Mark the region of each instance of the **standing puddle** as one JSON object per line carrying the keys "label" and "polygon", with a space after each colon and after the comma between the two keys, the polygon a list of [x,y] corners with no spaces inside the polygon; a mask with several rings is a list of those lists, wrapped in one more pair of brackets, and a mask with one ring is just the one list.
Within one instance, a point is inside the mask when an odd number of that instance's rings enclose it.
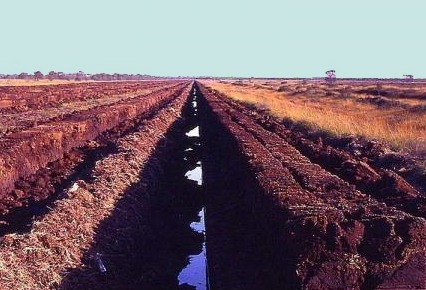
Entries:
{"label": "standing puddle", "polygon": [[[205,290],[209,289],[208,284],[207,258],[206,253],[206,243],[205,220],[205,207],[202,207],[199,212],[196,220],[189,225],[193,231],[203,235],[202,249],[199,254],[188,256],[188,263],[184,269],[178,275],[179,286],[184,286],[189,287],[187,289]],[[202,186],[202,166],[199,154],[197,154],[197,161],[195,164],[195,168],[186,172],[185,177],[189,180],[197,182],[197,186]],[[199,126],[196,127],[187,132],[186,135],[194,147],[200,145],[199,136],[200,138]],[[192,105],[193,115],[196,119],[197,111],[196,91],[194,90]],[[189,146],[185,151],[190,153],[199,151]],[[188,157],[184,157],[184,161],[188,161]]]}
{"label": "standing puddle", "polygon": [[200,137],[199,132],[199,126],[196,127],[188,132],[187,131],[186,136],[191,137]]}
{"label": "standing puddle", "polygon": [[178,277],[179,285],[187,285],[195,287],[196,290],[207,290],[207,271],[206,254],[205,231],[204,217],[205,215],[205,208],[203,207],[198,215],[199,220],[195,222],[191,223],[190,228],[194,231],[198,233],[203,234],[204,237],[202,246],[202,250],[199,254],[195,255],[190,255],[188,258],[188,265],[180,272]]}
{"label": "standing puddle", "polygon": [[195,181],[199,184],[197,185],[202,185],[202,170],[201,161],[199,161],[197,162],[197,166],[195,169],[188,171],[185,175],[186,178],[190,180]]}

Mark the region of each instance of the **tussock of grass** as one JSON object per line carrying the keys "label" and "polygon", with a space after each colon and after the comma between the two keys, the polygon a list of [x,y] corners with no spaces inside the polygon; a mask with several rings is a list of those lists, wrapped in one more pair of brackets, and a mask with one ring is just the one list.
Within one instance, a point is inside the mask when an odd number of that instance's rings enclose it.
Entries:
{"label": "tussock of grass", "polygon": [[316,129],[324,131],[336,136],[355,135],[370,139],[375,139],[386,143],[397,149],[403,149],[418,154],[426,154],[426,112],[411,113],[402,108],[380,108],[371,104],[362,103],[350,98],[338,98],[331,96],[312,98],[302,94],[295,96],[281,92],[247,86],[235,86],[231,84],[212,82],[206,84],[236,100],[254,105],[267,108],[274,117],[285,118],[295,122],[302,123]]}

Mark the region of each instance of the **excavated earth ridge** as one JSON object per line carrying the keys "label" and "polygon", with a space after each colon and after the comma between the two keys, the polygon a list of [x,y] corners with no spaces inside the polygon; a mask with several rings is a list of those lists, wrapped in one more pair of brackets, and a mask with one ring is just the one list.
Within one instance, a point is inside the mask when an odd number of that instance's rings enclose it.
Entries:
{"label": "excavated earth ridge", "polygon": [[73,115],[68,119],[49,123],[12,134],[0,140],[0,193],[8,193],[14,189],[14,183],[20,178],[24,178],[34,173],[40,168],[46,167],[47,163],[51,162],[58,159],[73,148],[81,146],[87,141],[93,139],[101,133],[118,125],[125,120],[132,119],[142,114],[155,110],[172,99],[175,93],[182,89],[186,85],[180,85],[180,87],[168,88],[137,98],[130,99],[111,106],[96,108]]}
{"label": "excavated earth ridge", "polygon": [[[146,206],[145,200],[149,197],[148,185],[155,182],[156,173],[161,171],[161,160],[147,162],[157,147],[168,143],[165,134],[181,116],[183,106],[188,98],[191,87],[188,83],[184,83],[179,90],[168,90],[160,94],[156,94],[142,103],[145,110],[155,110],[155,104],[163,100],[173,99],[170,103],[142,124],[134,131],[117,140],[117,151],[96,162],[90,181],[78,180],[64,192],[66,196],[54,203],[53,209],[33,224],[30,232],[26,234],[8,234],[2,237],[0,245],[0,289],[118,289],[126,285],[114,285],[113,280],[107,279],[99,272],[99,260],[100,254],[91,248],[99,238],[97,231],[103,221],[113,217],[118,210],[121,224],[126,218],[136,226]],[[124,226],[120,228],[112,228],[106,237],[107,247],[114,248],[114,242],[126,240],[135,229],[143,232],[143,228]],[[90,267],[94,262],[93,271],[86,276],[82,285],[77,281],[72,279],[74,270]],[[145,170],[152,172],[142,181],[140,173]],[[111,268],[120,269],[124,265],[108,265],[108,272]],[[132,116],[137,113],[138,105],[131,104],[135,106]],[[123,214],[120,209],[127,209]],[[100,287],[96,282],[103,282]],[[127,252],[129,256],[135,253]],[[109,259],[102,256],[104,261]]]}
{"label": "excavated earth ridge", "polygon": [[64,103],[71,101],[104,98],[102,97],[133,92],[142,89],[164,85],[171,82],[159,81],[153,82],[94,82],[53,85],[31,86],[4,86],[0,87],[0,112],[3,113],[23,112],[34,109],[56,107]]}
{"label": "excavated earth ridge", "polygon": [[[277,230],[274,234],[294,259],[298,287],[305,289],[390,289],[417,287],[426,287],[424,272],[425,267],[426,223],[424,219],[399,210],[357,190],[354,185],[346,182],[312,162],[291,145],[279,134],[266,130],[255,121],[244,108],[232,106],[223,96],[216,92],[199,85],[200,90],[207,105],[220,124],[225,128],[225,133],[233,136],[262,190],[260,196],[245,198],[252,203],[245,206],[252,208],[257,219],[261,219],[264,225]],[[288,264],[289,257],[282,256],[282,260]]]}
{"label": "excavated earth ridge", "polygon": [[[27,107],[23,112],[21,107],[15,106],[8,108],[15,112],[1,112],[1,116],[0,137],[2,138],[25,129],[34,127],[54,121],[58,121],[66,119],[72,115],[83,111],[87,111],[97,107],[108,106],[118,102],[148,94],[166,87],[176,86],[178,83],[172,82],[167,84],[162,83],[146,84],[142,85],[132,90],[131,89],[121,90],[119,86],[114,94],[114,90],[105,91],[100,87],[90,95],[79,92],[77,92],[68,99],[53,101],[48,101],[39,104],[39,106],[31,108]],[[55,93],[62,93],[57,87]],[[36,96],[34,100],[38,100],[41,96]]]}
{"label": "excavated earth ridge", "polygon": [[[62,101],[73,100],[72,93],[83,99],[89,95],[101,98],[121,94],[130,94],[119,101],[93,107],[8,134],[0,140],[0,206],[5,219],[0,223],[0,289],[161,289],[170,289],[173,278],[162,286],[160,269],[174,273],[182,261],[168,261],[163,255],[177,250],[165,242],[162,248],[155,246],[166,233],[161,232],[162,222],[149,221],[150,214],[161,218],[161,201],[153,211],[153,200],[164,182],[161,178],[168,163],[186,168],[176,160],[170,163],[182,139],[181,133],[199,123],[201,140],[200,151],[202,156],[204,196],[161,196],[170,211],[175,206],[185,208],[184,202],[197,204],[205,198],[206,218],[207,276],[212,289],[426,289],[426,238],[425,201],[423,195],[396,172],[382,167],[372,159],[367,151],[359,154],[312,139],[299,131],[295,131],[259,112],[237,103],[226,96],[201,84],[182,82],[95,84],[63,85],[64,92],[55,92],[51,87],[35,88],[22,97],[29,103],[18,107],[21,112],[43,108],[43,102],[31,101],[33,93],[58,100],[51,105],[56,106]],[[1,223],[13,223],[22,212],[13,210],[35,205],[31,202],[51,198],[50,202],[37,205],[49,209],[29,223],[28,232],[20,233],[11,226],[3,232]],[[191,105],[194,93],[197,99],[197,115],[189,120],[187,107]],[[1,88],[0,95],[5,99],[24,88]],[[192,239],[175,227],[174,238],[183,242]],[[371,156],[384,149],[372,144]],[[149,239],[146,246],[158,249],[158,254],[142,248]],[[155,255],[160,255],[156,266],[152,268],[148,263],[155,263]],[[185,254],[184,245],[179,245],[179,256]],[[131,94],[152,88],[152,93]],[[179,225],[184,225],[183,218],[178,214]],[[3,110],[11,109],[6,101]],[[166,229],[173,231],[174,224]],[[168,187],[173,188],[172,179]]]}
{"label": "excavated earth ridge", "polygon": [[318,137],[314,141],[300,131],[292,130],[272,119],[270,116],[262,114],[252,110],[247,110],[243,105],[233,102],[228,98],[224,96],[223,100],[232,107],[242,112],[252,119],[266,130],[274,133],[297,149],[312,162],[317,164],[348,182],[354,185],[362,192],[370,195],[376,199],[389,205],[417,216],[426,217],[426,200],[424,196],[395,171],[381,167],[377,163],[378,156],[382,156],[389,150],[377,142],[370,141],[367,145],[365,151],[353,150],[356,154],[350,151],[337,148],[322,142],[322,138]]}

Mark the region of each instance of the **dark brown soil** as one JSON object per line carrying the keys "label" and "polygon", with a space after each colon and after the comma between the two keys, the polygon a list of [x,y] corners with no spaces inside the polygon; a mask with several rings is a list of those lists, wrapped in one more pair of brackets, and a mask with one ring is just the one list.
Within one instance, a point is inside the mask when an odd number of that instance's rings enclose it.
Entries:
{"label": "dark brown soil", "polygon": [[[314,142],[298,138],[293,142],[305,144],[304,148],[313,147],[309,152],[318,154],[318,160],[325,159],[331,168],[342,168],[342,173],[353,182],[348,183],[313,163],[288,142],[290,136],[284,127],[267,121],[263,123],[246,109],[232,105],[228,99],[199,85],[205,101],[206,111],[210,111],[209,126],[223,127],[220,133],[210,140],[210,148],[220,148],[220,135],[229,135],[238,149],[241,160],[231,167],[237,180],[240,176],[238,167],[247,168],[247,163],[256,182],[247,190],[243,187],[224,192],[221,207],[225,208],[226,200],[244,202],[246,211],[229,220],[233,223],[253,221],[257,228],[263,229],[263,240],[275,255],[271,255],[271,267],[281,260],[281,271],[269,272],[278,277],[274,281],[266,278],[265,285],[269,287],[252,286],[256,289],[372,289],[379,287],[424,287],[425,274],[412,278],[407,269],[424,269],[424,254],[426,221],[413,215],[409,205],[421,206],[423,202],[416,190],[395,173],[385,170],[377,171],[367,164],[357,160],[352,161],[351,154],[329,149],[323,153]],[[240,269],[232,266],[235,260],[232,254],[229,260],[217,250],[209,250],[210,262],[215,255],[220,255],[216,271],[212,275],[213,284],[220,289],[227,289],[224,283],[229,276],[238,275]],[[222,244],[231,243],[243,257],[244,249],[238,250],[245,240],[252,237],[252,231],[238,233],[239,240],[222,238]],[[374,194],[367,195],[355,189],[357,185],[365,183],[375,187]],[[234,160],[224,150],[221,156],[227,160]],[[214,274],[222,271],[231,273],[224,277]],[[400,211],[382,202],[395,205],[405,211]],[[252,260],[245,268],[255,267]],[[216,172],[205,172],[208,177]],[[213,229],[207,227],[208,233]]]}
{"label": "dark brown soil", "polygon": [[[227,97],[196,82],[193,88],[198,94],[198,117],[192,116],[190,82],[176,82],[152,94],[124,100],[109,107],[99,107],[17,132],[1,139],[0,168],[0,208],[3,219],[0,242],[0,289],[62,289],[108,289],[112,290],[155,289],[195,289],[187,284],[179,286],[178,275],[187,262],[188,255],[199,253],[203,236],[190,230],[189,225],[204,205],[206,210],[207,273],[211,289],[316,289],[426,289],[426,208],[420,182],[414,186],[406,170],[411,163],[377,142],[352,138],[333,139],[273,119],[265,113],[232,101]],[[203,187],[183,177],[185,172],[194,168],[201,154],[203,170]],[[185,131],[200,125],[201,140],[185,136]],[[135,89],[134,84],[124,84],[117,89],[123,91]],[[99,266],[100,258],[107,270]],[[193,151],[184,151],[190,145]]]}
{"label": "dark brown soil", "polygon": [[[21,179],[26,178],[41,168],[45,168],[49,162],[57,160],[73,149],[83,146],[88,141],[95,139],[101,133],[118,126],[123,122],[130,121],[156,110],[171,100],[178,95],[187,84],[183,83],[177,87],[169,88],[138,98],[127,100],[109,107],[102,107],[72,115],[66,119],[50,123],[20,132],[14,133],[0,139],[0,163],[3,169],[0,169],[0,197],[7,198],[9,193],[15,189],[15,182]],[[44,180],[40,179],[42,188]],[[21,196],[21,191],[17,193]]]}
{"label": "dark brown soil", "polygon": [[141,89],[150,88],[164,85],[171,82],[159,81],[153,82],[99,82],[77,83],[54,85],[32,86],[4,86],[0,87],[0,113],[15,113],[44,108],[58,107],[63,104],[71,101],[93,99],[101,98],[108,96],[123,94]]}
{"label": "dark brown soil", "polygon": [[376,141],[369,141],[354,137],[342,138],[333,138],[308,132],[302,128],[296,128],[287,122],[283,124],[273,119],[267,114],[250,110],[225,98],[228,104],[251,118],[264,129],[277,135],[293,146],[311,161],[357,187],[361,191],[387,204],[417,216],[426,217],[425,207],[426,200],[422,192],[426,191],[426,177],[417,166],[413,158],[394,152],[386,146]]}
{"label": "dark brown soil", "polygon": [[[140,183],[135,184],[128,188],[116,206],[114,212],[98,226],[94,243],[83,258],[83,267],[70,271],[59,288],[63,290],[76,289],[100,289],[105,290],[112,289],[148,289],[186,289],[185,286],[179,286],[177,278],[180,272],[186,265],[188,255],[199,253],[203,237],[190,229],[189,224],[195,219],[203,204],[204,196],[201,187],[184,177],[186,171],[190,170],[193,165],[190,160],[184,162],[185,150],[190,142],[184,133],[191,127],[190,116],[184,112],[185,119],[177,119],[167,131],[148,160],[140,174]],[[107,273],[101,274],[93,260],[94,253],[103,253],[103,260],[107,268]],[[159,127],[156,131],[161,132],[163,128]]]}
{"label": "dark brown soil", "polygon": [[[86,171],[87,176],[80,176],[74,185],[65,190],[63,198],[54,202],[50,211],[35,221],[27,234],[7,234],[0,239],[0,289],[24,289],[31,285],[32,289],[168,289],[178,288],[177,273],[185,266],[188,255],[196,252],[201,237],[190,230],[189,223],[198,213],[202,196],[194,184],[183,178],[185,169],[192,164],[182,164],[180,159],[187,142],[183,139],[187,124],[181,110],[191,89],[188,82],[178,95],[170,92],[171,102],[158,110],[151,110],[151,114],[114,129],[100,136],[97,141],[101,145],[108,141],[114,142],[115,148],[95,161],[94,166]],[[101,258],[106,268],[106,273],[101,273],[95,257]],[[184,179],[179,181],[177,175]]]}

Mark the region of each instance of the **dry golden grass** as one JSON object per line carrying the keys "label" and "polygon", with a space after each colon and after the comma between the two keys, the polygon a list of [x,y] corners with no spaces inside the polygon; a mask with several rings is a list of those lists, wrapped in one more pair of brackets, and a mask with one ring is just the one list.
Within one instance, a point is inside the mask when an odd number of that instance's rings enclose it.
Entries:
{"label": "dry golden grass", "polygon": [[380,140],[398,149],[405,149],[411,152],[426,153],[426,112],[413,113],[399,107],[381,108],[372,104],[359,102],[352,98],[346,98],[333,95],[328,96],[314,97],[302,92],[296,95],[259,87],[254,84],[234,85],[230,83],[207,81],[206,85],[223,93],[236,100],[244,102],[269,109],[272,115],[279,118],[286,118],[338,136],[349,135],[355,135],[367,138]]}

